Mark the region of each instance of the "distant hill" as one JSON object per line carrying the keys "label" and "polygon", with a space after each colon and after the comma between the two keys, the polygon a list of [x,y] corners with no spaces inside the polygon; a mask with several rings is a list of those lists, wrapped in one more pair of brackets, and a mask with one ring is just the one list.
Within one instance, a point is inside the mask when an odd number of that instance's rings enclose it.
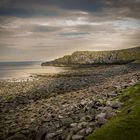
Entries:
{"label": "distant hill", "polygon": [[140,63],[140,46],[138,47],[132,48],[120,50],[106,51],[77,51],[73,53],[71,54],[73,55],[67,55],[61,58],[56,59],[53,61],[42,63],[42,66],[50,65],[61,66],[81,65],[85,65],[102,64],[123,64],[131,62],[136,62]]}

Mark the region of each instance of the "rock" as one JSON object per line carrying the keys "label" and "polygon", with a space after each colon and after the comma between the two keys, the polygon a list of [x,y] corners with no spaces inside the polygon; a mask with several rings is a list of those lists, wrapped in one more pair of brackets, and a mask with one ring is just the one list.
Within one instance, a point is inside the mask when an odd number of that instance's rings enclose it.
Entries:
{"label": "rock", "polygon": [[60,129],[56,131],[56,134],[61,134],[63,131],[63,129]]}
{"label": "rock", "polygon": [[84,129],[80,129],[82,130],[78,131],[77,135],[79,135],[84,136],[86,132],[86,130]]}
{"label": "rock", "polygon": [[[61,121],[64,126],[69,127],[71,124],[74,125],[76,124],[72,124],[73,121],[72,118],[65,118],[61,119]],[[72,126],[71,125],[71,127],[72,127]]]}
{"label": "rock", "polygon": [[56,133],[50,133],[45,136],[45,140],[49,140],[56,136]]}
{"label": "rock", "polygon": [[85,111],[91,110],[95,105],[94,106],[94,101],[91,100],[91,102],[90,100],[84,108]]}
{"label": "rock", "polygon": [[86,121],[86,117],[84,116],[80,118],[80,121]]}
{"label": "rock", "polygon": [[44,128],[43,128],[39,130],[36,135],[36,140],[42,140],[43,136],[44,138],[45,136],[47,132],[48,131]]}
{"label": "rock", "polygon": [[98,125],[97,121],[93,121],[95,122],[90,122],[89,125],[89,127],[95,128],[99,126]]}
{"label": "rock", "polygon": [[63,119],[63,116],[59,115],[58,116],[59,119]]}
{"label": "rock", "polygon": [[110,106],[114,109],[120,108],[122,105],[122,103],[116,100],[117,101],[107,101],[106,104],[108,106]]}
{"label": "rock", "polygon": [[88,124],[88,122],[80,122],[78,125],[79,130],[80,129],[86,127]]}
{"label": "rock", "polygon": [[112,108],[116,109],[121,107],[122,105],[122,103],[118,101],[112,101],[110,105]]}
{"label": "rock", "polygon": [[57,139],[55,138],[54,137],[58,136],[58,138],[61,133],[62,135],[63,129],[61,129],[54,132],[50,133],[49,133],[45,136],[45,140],[49,140],[54,139],[52,138]]}
{"label": "rock", "polygon": [[24,134],[17,133],[16,134],[6,139],[7,140],[29,140],[25,137],[27,136],[22,135]]}
{"label": "rock", "polygon": [[72,134],[69,134],[66,138],[66,140],[71,140]]}
{"label": "rock", "polygon": [[122,86],[118,85],[113,86],[118,90],[122,89],[121,88],[121,87]]}
{"label": "rock", "polygon": [[80,104],[83,106],[87,104],[87,101],[85,100],[81,100]]}
{"label": "rock", "polygon": [[109,100],[106,101],[106,106],[111,106],[111,101]]}
{"label": "rock", "polygon": [[77,127],[72,127],[74,128],[70,128],[70,133],[72,134],[76,134],[79,130],[79,128]]}
{"label": "rock", "polygon": [[70,124],[71,127],[75,127],[79,124],[75,123]]}
{"label": "rock", "polygon": [[87,135],[93,132],[93,128],[89,127],[86,129],[86,133]]}
{"label": "rock", "polygon": [[106,122],[106,113],[102,113],[98,114],[95,118],[97,120],[98,124],[102,125],[103,124]]}
{"label": "rock", "polygon": [[104,113],[108,112],[112,112],[113,109],[111,108],[113,107],[107,106],[103,108],[102,109],[103,114]]}
{"label": "rock", "polygon": [[92,121],[93,119],[93,117],[89,115],[87,115],[83,117],[79,120],[82,121]]}
{"label": "rock", "polygon": [[99,125],[105,124],[107,120],[105,119],[99,119],[98,122]]}
{"label": "rock", "polygon": [[82,140],[83,136],[79,135],[73,135],[72,138],[72,140]]}
{"label": "rock", "polygon": [[102,113],[106,113],[106,119],[109,119],[116,115],[117,114],[113,111],[112,107],[107,106],[102,109]]}
{"label": "rock", "polygon": [[62,124],[58,121],[55,122],[55,127],[58,128],[62,126]]}
{"label": "rock", "polygon": [[104,99],[99,99],[100,106],[104,104],[105,100],[104,102]]}
{"label": "rock", "polygon": [[112,92],[108,94],[108,96],[113,97],[117,96],[118,95],[117,91],[112,91]]}
{"label": "rock", "polygon": [[109,119],[115,116],[117,114],[114,112],[107,112],[106,115],[106,119]]}
{"label": "rock", "polygon": [[102,106],[103,105],[103,101],[101,101],[101,99],[95,103],[95,107],[97,108]]}
{"label": "rock", "polygon": [[96,116],[95,118],[96,120],[101,119],[105,119],[106,115],[106,113],[101,113],[97,115]]}

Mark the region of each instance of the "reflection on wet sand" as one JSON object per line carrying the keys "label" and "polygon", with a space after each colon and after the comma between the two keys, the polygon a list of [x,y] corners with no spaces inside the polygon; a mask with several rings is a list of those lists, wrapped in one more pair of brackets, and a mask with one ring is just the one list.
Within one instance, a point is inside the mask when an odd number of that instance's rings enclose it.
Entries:
{"label": "reflection on wet sand", "polygon": [[37,74],[44,74],[57,73],[64,72],[68,70],[69,70],[69,68],[63,67],[57,67],[49,66],[41,67],[40,63],[34,64],[30,63],[32,64],[27,64],[26,66],[25,62],[23,66],[22,62],[20,65],[18,61],[18,64],[12,64],[8,63],[6,64],[0,65],[0,78],[1,80],[14,79],[32,79],[28,77],[32,76],[30,75]]}

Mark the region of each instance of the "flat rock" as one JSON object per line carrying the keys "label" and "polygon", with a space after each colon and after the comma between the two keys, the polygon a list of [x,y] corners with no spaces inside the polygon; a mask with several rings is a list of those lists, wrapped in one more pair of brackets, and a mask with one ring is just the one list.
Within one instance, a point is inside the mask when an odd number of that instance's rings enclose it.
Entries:
{"label": "flat rock", "polygon": [[79,135],[73,135],[72,138],[72,140],[82,140],[83,136]]}
{"label": "flat rock", "polygon": [[75,123],[70,124],[71,127],[75,127],[79,124]]}

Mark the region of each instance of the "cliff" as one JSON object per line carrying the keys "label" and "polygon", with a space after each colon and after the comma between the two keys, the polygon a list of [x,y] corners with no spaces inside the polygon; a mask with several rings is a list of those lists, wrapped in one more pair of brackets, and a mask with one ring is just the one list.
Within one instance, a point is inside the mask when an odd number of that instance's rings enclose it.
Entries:
{"label": "cliff", "polygon": [[73,53],[71,54],[73,55],[68,55],[61,58],[56,59],[53,61],[42,63],[42,66],[51,65],[55,65],[62,66],[67,65],[65,66],[76,65],[84,65],[101,64],[121,64],[128,63],[133,61],[140,62],[140,45],[139,47],[126,49],[121,50],[105,51],[77,51]]}

